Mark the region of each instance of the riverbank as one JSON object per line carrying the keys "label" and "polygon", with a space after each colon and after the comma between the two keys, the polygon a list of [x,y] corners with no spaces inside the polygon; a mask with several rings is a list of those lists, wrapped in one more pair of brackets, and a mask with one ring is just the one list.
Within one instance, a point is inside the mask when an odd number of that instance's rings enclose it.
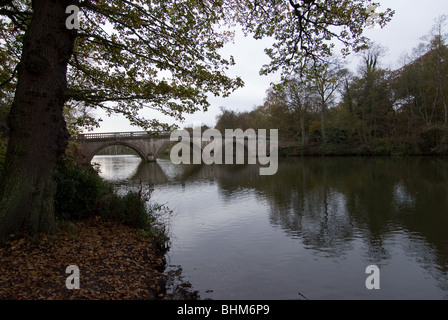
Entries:
{"label": "riverbank", "polygon": [[[126,226],[118,222],[106,222],[99,218],[91,218],[85,220],[74,222],[67,221],[59,223],[61,231],[54,235],[42,235],[38,241],[27,238],[10,241],[7,246],[0,248],[0,299],[17,300],[71,300],[76,299],[99,300],[134,300],[167,299],[167,290],[166,285],[168,278],[164,273],[166,262],[165,256],[166,250],[160,247],[159,241],[154,237],[143,236],[134,228]],[[69,290],[66,286],[66,279],[71,275],[65,271],[69,265],[75,265],[79,268],[80,288]]]}
{"label": "riverbank", "polygon": [[361,156],[363,157],[392,156],[390,157],[399,156],[433,156],[435,157],[448,155],[447,150],[423,151],[400,146],[392,147],[389,146],[385,147],[374,147],[363,146],[355,148],[350,148],[344,145],[340,146],[330,144],[324,147],[322,146],[308,146],[304,148],[296,146],[285,146],[279,147],[278,153],[280,157],[286,158],[291,157],[313,157],[330,156],[353,157]]}

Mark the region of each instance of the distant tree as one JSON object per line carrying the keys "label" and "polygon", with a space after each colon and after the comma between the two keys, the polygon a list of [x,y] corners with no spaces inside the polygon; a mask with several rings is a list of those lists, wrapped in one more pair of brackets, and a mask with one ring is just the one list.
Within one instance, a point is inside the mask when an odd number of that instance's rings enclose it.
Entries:
{"label": "distant tree", "polygon": [[[306,146],[308,142],[308,138],[306,126],[306,122],[309,114],[316,103],[317,105],[317,96],[310,83],[307,79],[301,78],[298,74],[288,79],[286,79],[274,88],[284,93],[280,97],[282,98],[288,109],[286,116],[289,122],[293,122],[293,125],[296,126],[296,118],[300,125],[300,135],[302,143],[302,146]],[[293,136],[288,138],[294,138]]]}
{"label": "distant tree", "polygon": [[222,113],[217,116],[217,122],[215,126],[215,128],[221,131],[222,133],[226,129],[235,129],[240,128],[240,125],[238,121],[238,115],[235,111],[231,110],[228,110],[223,107],[221,107],[221,112]]}
{"label": "distant tree", "polygon": [[424,58],[426,66],[427,72],[433,76],[428,79],[429,86],[433,88],[431,102],[429,123],[433,123],[439,120],[445,125],[448,125],[448,108],[447,104],[448,92],[447,88],[448,80],[448,52],[447,41],[448,35],[444,33],[444,28],[448,20],[448,16],[442,14],[438,19],[430,35],[430,39],[427,45],[428,52]]}
{"label": "distant tree", "polygon": [[383,48],[373,45],[369,49],[364,51],[362,55],[362,62],[359,68],[359,76],[353,78],[348,87],[346,83],[344,98],[356,120],[353,123],[358,125],[358,134],[362,139],[363,143],[368,145],[372,143],[372,138],[381,136],[387,134],[388,122],[393,112],[393,108],[395,100],[390,85],[390,72],[380,67],[380,59],[383,53]]}
{"label": "distant tree", "polygon": [[288,106],[287,101],[286,92],[281,90],[277,90],[273,87],[270,87],[266,92],[266,97],[264,101],[263,108],[265,112],[269,115],[269,124],[266,128],[274,128],[278,129],[278,134],[281,139],[287,139],[292,137],[290,136],[295,136],[297,125],[294,121],[293,114]]}
{"label": "distant tree", "polygon": [[406,135],[416,144],[420,144],[425,151],[435,151],[443,145],[448,146],[448,48],[447,41],[448,37],[444,32],[447,20],[446,16],[440,16],[427,39],[414,50],[413,56],[408,58],[401,69],[395,72],[393,86],[397,101],[397,111],[407,120],[407,130]]}
{"label": "distant tree", "polygon": [[333,105],[335,101],[335,96],[342,83],[341,75],[343,71],[341,62],[335,58],[327,59],[319,63],[315,63],[310,69],[308,73],[308,78],[311,86],[318,98],[318,103],[320,107],[321,132],[323,144],[326,142],[326,132],[325,127],[327,109]]}

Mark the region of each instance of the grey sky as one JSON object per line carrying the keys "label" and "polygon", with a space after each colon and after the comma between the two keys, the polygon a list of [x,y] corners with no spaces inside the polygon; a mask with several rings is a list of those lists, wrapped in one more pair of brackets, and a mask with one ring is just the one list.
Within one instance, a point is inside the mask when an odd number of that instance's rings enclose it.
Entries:
{"label": "grey sky", "polygon": [[[400,66],[400,59],[406,53],[410,54],[417,45],[422,42],[421,38],[429,34],[437,18],[444,14],[448,15],[448,0],[377,0],[381,5],[380,9],[389,7],[395,10],[395,15],[392,21],[383,29],[376,28],[366,30],[365,35],[375,42],[388,49],[382,63],[386,67],[395,68]],[[190,125],[198,121],[210,126],[214,126],[221,106],[229,110],[242,111],[248,111],[263,103],[265,93],[271,83],[279,80],[279,75],[262,76],[258,73],[262,65],[269,62],[263,51],[268,43],[265,39],[257,41],[251,38],[245,38],[241,36],[237,36],[234,44],[229,44],[223,52],[225,56],[233,55],[237,64],[230,70],[229,75],[236,75],[241,76],[245,83],[245,87],[238,90],[226,99],[210,98],[211,106],[207,112],[198,112],[193,115],[186,115],[185,123],[177,123],[182,127]],[[100,132],[123,131],[137,131],[141,128],[130,126],[127,120],[119,116],[106,117],[98,111],[95,113],[103,119],[101,127],[95,131]],[[169,123],[175,123],[172,119],[163,117],[149,112],[142,112],[143,116],[152,117],[156,116]],[[356,57],[351,55],[348,59],[351,70],[355,70],[357,62]]]}

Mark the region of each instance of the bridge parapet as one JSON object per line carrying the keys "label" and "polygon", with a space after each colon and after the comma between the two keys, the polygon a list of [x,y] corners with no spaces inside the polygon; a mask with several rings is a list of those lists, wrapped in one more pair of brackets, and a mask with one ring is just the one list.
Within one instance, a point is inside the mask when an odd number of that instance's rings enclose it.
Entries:
{"label": "bridge parapet", "polygon": [[134,139],[138,140],[140,139],[163,138],[170,138],[170,132],[162,132],[158,133],[154,132],[139,131],[137,132],[121,132],[99,133],[91,133],[79,134],[76,140],[83,141],[87,140],[90,141],[103,141],[108,140],[106,141],[117,140],[127,140]]}
{"label": "bridge parapet", "polygon": [[[102,141],[123,140],[127,140],[134,139],[138,140],[143,139],[149,139],[153,138],[158,139],[170,139],[171,132],[167,131],[159,132],[135,131],[133,132],[119,132],[97,133],[89,133],[79,134],[75,140],[82,141],[88,140],[89,141]],[[270,136],[263,136],[263,139],[270,140]],[[192,132],[189,132],[191,138],[195,138]],[[202,141],[206,141],[202,136],[198,136]],[[210,141],[211,139],[206,140]]]}

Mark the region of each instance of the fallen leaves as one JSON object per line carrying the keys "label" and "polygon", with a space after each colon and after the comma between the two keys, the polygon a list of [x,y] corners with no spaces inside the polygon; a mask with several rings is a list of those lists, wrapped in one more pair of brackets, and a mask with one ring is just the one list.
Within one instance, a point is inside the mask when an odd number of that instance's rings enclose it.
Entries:
{"label": "fallen leaves", "polygon": [[[93,300],[113,300],[162,299],[166,293],[166,278],[163,273],[165,266],[164,252],[159,248],[155,239],[138,237],[136,230],[115,222],[106,222],[96,219],[84,221],[70,224],[70,229],[63,225],[63,231],[54,236],[43,236],[37,241],[25,238],[18,240],[11,241],[4,247],[0,247],[0,299],[19,300],[55,299],[60,300],[86,299]],[[80,290],[70,290],[65,287],[66,279],[71,275],[65,273],[66,267],[70,265],[75,265],[79,267],[80,277]]]}

